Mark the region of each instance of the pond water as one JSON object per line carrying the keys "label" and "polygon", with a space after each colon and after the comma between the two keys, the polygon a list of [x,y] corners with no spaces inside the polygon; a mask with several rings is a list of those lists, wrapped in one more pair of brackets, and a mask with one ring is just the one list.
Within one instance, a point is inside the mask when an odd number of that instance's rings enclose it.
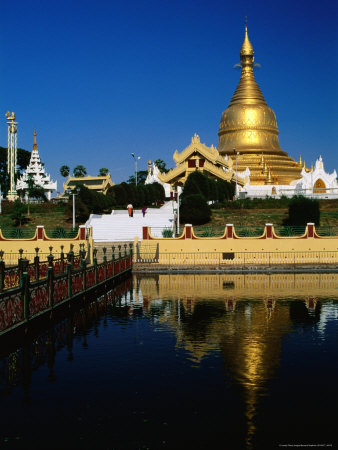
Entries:
{"label": "pond water", "polygon": [[338,305],[338,274],[204,275],[174,275],[137,275],[78,310],[71,313],[58,323],[10,350],[2,347],[0,339],[0,448],[45,449],[247,449],[266,449],[314,446],[322,448],[337,448]]}

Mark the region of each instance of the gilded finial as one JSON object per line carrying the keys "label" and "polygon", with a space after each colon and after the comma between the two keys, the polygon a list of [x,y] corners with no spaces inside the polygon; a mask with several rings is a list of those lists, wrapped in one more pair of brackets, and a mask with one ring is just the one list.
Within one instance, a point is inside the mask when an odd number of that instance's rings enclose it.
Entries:
{"label": "gilded finial", "polygon": [[266,184],[274,184],[271,174],[270,168],[269,167],[267,174]]}
{"label": "gilded finial", "polygon": [[302,159],[300,154],[299,163],[300,168],[302,165]]}
{"label": "gilded finial", "polygon": [[243,43],[241,47],[240,54],[242,56],[253,56],[254,54],[253,46],[252,45],[248,37],[247,26],[247,18],[245,18],[245,35]]}
{"label": "gilded finial", "polygon": [[33,150],[37,150],[37,144],[36,139],[37,133],[35,129],[34,131],[34,137]]}

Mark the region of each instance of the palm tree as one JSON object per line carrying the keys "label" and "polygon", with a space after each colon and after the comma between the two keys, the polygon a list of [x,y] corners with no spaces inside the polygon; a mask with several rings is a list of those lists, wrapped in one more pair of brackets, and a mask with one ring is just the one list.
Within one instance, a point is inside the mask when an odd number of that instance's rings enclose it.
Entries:
{"label": "palm tree", "polygon": [[108,168],[101,168],[99,171],[99,176],[107,176],[109,172]]}
{"label": "palm tree", "polygon": [[87,173],[87,172],[86,168],[82,165],[78,165],[74,168],[73,173],[75,177],[84,177]]}
{"label": "palm tree", "polygon": [[62,165],[60,169],[60,173],[63,177],[67,177],[69,175],[70,171],[70,170],[69,166],[65,165]]}

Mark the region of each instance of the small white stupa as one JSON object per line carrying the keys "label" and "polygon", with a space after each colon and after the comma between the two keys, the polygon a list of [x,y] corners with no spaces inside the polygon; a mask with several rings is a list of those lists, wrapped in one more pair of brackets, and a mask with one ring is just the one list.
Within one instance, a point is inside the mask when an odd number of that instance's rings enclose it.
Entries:
{"label": "small white stupa", "polygon": [[26,169],[21,176],[17,181],[16,186],[16,190],[27,189],[28,185],[27,184],[28,176],[32,174],[35,184],[43,188],[49,201],[51,198],[51,193],[57,189],[57,182],[55,182],[50,179],[50,175],[46,173],[42,163],[41,164],[40,157],[38,151],[36,140],[37,133],[34,130],[34,139],[33,150],[31,154],[30,162]]}

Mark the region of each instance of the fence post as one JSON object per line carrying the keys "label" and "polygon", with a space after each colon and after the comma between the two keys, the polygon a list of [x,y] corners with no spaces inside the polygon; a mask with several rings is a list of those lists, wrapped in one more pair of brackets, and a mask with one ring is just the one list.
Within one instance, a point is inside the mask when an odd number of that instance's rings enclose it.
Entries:
{"label": "fence post", "polygon": [[29,293],[29,277],[27,271],[29,260],[25,259],[23,260],[21,257],[21,264],[20,262],[22,273],[20,276],[20,283],[22,295],[24,311],[24,321],[28,321],[30,316]]}
{"label": "fence post", "polygon": [[39,257],[38,253],[39,251],[39,247],[36,247],[35,250],[36,254],[34,258],[34,260],[35,276],[36,281],[40,280],[39,279],[40,272],[39,261]]}
{"label": "fence post", "polygon": [[4,288],[5,269],[5,264],[3,260],[4,251],[1,250],[0,253],[0,292],[3,292]]}
{"label": "fence post", "polygon": [[67,254],[67,265],[66,270],[67,278],[68,296],[68,298],[71,298],[72,294],[72,261],[73,255],[71,251],[68,253]]}
{"label": "fence post", "polygon": [[85,257],[85,254],[82,253],[83,259],[82,257],[81,264],[82,273],[83,283],[83,290],[85,291],[87,286],[86,285],[86,279],[87,265]]}
{"label": "fence post", "polygon": [[121,245],[118,245],[119,252],[118,250],[119,258],[119,274],[121,271],[121,257],[122,259],[121,250]]}
{"label": "fence post", "polygon": [[[67,253],[67,258],[70,263],[71,263],[72,267],[74,266],[74,250],[73,252],[74,245],[72,244],[70,244],[70,250],[68,254]],[[68,255],[70,255],[70,260],[68,256]]]}
{"label": "fence post", "polygon": [[102,248],[103,252],[103,256],[104,270],[104,280],[108,279],[107,278],[107,258],[106,254],[107,248],[105,247]]}
{"label": "fence post", "polygon": [[22,263],[23,257],[22,259],[23,249],[19,249],[19,252],[20,256],[18,260],[18,264],[19,274],[20,278],[23,272]]}
{"label": "fence post", "polygon": [[93,263],[94,267],[95,281],[95,285],[97,285],[98,281],[98,277],[97,260],[97,248],[94,248],[93,251]]}
{"label": "fence post", "polygon": [[47,258],[48,260],[48,266],[47,279],[48,293],[48,297],[49,307],[53,308],[54,304],[54,290],[53,285],[54,273],[53,262],[54,256],[50,253]]}
{"label": "fence post", "polygon": [[112,256],[111,260],[112,258],[113,270],[113,279],[115,276],[115,247],[113,244],[112,249]]}
{"label": "fence post", "polygon": [[63,248],[64,250],[64,245],[59,246],[61,247],[60,260],[61,258],[61,272],[63,273],[65,272],[64,261],[65,257],[64,259],[64,255]]}
{"label": "fence post", "polygon": [[132,267],[133,257],[133,244],[131,243],[129,244],[130,250],[130,267]]}

